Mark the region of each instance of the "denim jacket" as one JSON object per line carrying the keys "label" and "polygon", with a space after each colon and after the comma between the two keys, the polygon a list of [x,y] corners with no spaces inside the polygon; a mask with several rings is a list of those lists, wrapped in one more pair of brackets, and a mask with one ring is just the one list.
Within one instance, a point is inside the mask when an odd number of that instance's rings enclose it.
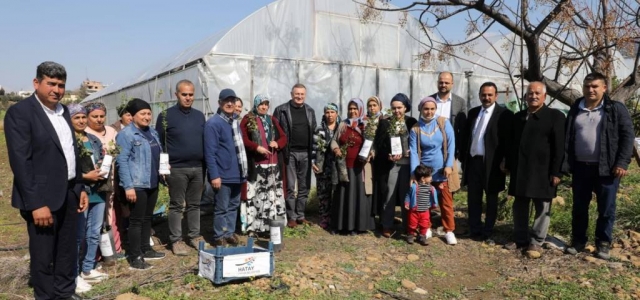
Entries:
{"label": "denim jacket", "polygon": [[[116,160],[118,167],[118,173],[120,180],[119,185],[126,190],[137,188],[150,188],[151,162],[152,156],[150,144],[137,127],[132,123],[118,133],[116,140],[117,144],[121,147],[121,151]],[[151,127],[149,127],[150,132],[160,146],[160,141],[157,131]],[[153,171],[158,173],[158,170]]]}

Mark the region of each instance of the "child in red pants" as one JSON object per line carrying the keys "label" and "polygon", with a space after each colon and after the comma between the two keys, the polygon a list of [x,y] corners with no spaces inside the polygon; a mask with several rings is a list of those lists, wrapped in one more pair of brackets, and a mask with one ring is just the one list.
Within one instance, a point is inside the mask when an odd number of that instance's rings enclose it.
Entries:
{"label": "child in red pants", "polygon": [[416,237],[416,230],[419,229],[419,233],[418,242],[422,245],[427,245],[427,237],[426,239],[427,230],[431,227],[430,216],[430,209],[436,206],[437,202],[437,197],[435,188],[431,185],[432,177],[432,168],[426,166],[421,164],[414,170],[415,181],[411,185],[410,189],[406,196],[404,205],[408,212],[408,227],[406,240],[408,244],[413,244]]}

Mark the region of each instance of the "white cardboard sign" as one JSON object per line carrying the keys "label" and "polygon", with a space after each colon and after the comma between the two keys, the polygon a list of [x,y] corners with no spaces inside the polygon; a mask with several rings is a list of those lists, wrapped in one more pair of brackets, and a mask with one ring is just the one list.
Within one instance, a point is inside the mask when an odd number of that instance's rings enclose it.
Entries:
{"label": "white cardboard sign", "polygon": [[236,277],[247,277],[264,275],[268,275],[270,272],[270,252],[258,252],[260,253],[241,254],[224,256],[223,261],[223,278]]}

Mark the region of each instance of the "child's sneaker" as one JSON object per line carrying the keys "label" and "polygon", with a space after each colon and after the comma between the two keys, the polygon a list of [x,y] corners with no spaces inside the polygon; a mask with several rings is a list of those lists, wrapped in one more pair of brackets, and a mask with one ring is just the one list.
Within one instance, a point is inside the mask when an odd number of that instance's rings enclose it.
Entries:
{"label": "child's sneaker", "polygon": [[429,239],[433,237],[433,233],[431,229],[432,228],[428,228],[425,236],[426,239]]}
{"label": "child's sneaker", "polygon": [[427,246],[428,244],[426,236],[424,236],[420,235],[418,238],[418,243],[423,246]]}
{"label": "child's sneaker", "polygon": [[407,243],[410,244],[414,244],[415,236],[413,235],[407,235],[406,240]]}

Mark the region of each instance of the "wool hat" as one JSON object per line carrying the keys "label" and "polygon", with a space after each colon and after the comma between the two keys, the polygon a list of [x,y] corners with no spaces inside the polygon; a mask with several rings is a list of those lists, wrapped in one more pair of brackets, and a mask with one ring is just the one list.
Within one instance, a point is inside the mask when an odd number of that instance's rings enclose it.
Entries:
{"label": "wool hat", "polygon": [[131,100],[127,103],[126,110],[127,111],[133,116],[138,112],[143,109],[147,109],[151,110],[151,107],[148,102],[138,98],[135,98]]}
{"label": "wool hat", "polygon": [[435,104],[437,108],[437,101],[432,97],[428,97],[430,96],[423,98],[420,102],[418,108],[421,112],[422,110],[422,108],[426,103],[431,102]]}
{"label": "wool hat", "polygon": [[411,111],[411,101],[406,95],[402,93],[398,93],[391,99],[391,103],[395,101],[397,101],[401,102],[405,106],[406,110],[407,113]]}

